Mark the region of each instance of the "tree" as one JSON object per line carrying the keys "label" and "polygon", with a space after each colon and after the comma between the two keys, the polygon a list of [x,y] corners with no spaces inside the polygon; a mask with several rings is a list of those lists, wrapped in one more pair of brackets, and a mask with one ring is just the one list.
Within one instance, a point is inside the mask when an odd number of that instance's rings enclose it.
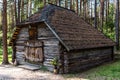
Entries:
{"label": "tree", "polygon": [[79,14],[78,5],[78,0],[76,0],[76,13]]}
{"label": "tree", "polygon": [[65,8],[68,8],[68,2],[69,1],[65,0]]}
{"label": "tree", "polygon": [[21,6],[21,0],[18,0],[18,17],[17,22],[18,24],[21,20],[20,19],[21,14],[20,16],[21,10],[20,12]]}
{"label": "tree", "polygon": [[106,0],[106,24],[108,20],[109,10],[109,0]]}
{"label": "tree", "polygon": [[21,21],[25,20],[24,19],[24,0],[22,0],[21,3]]}
{"label": "tree", "polygon": [[104,15],[104,0],[100,0],[100,29],[103,33],[103,27]]}
{"label": "tree", "polygon": [[94,21],[94,27],[97,28],[97,0],[95,0],[94,11],[95,16]]}
{"label": "tree", "polygon": [[70,0],[70,8],[72,11],[73,7],[73,0]]}
{"label": "tree", "polygon": [[82,17],[82,4],[83,0],[80,0],[80,14]]}
{"label": "tree", "polygon": [[16,0],[14,0],[14,6],[15,18],[15,23],[17,23],[17,11],[16,4]]}
{"label": "tree", "polygon": [[46,5],[46,0],[43,0],[43,4]]}
{"label": "tree", "polygon": [[116,0],[116,10],[115,21],[115,25],[116,37],[116,44],[117,42],[116,48],[119,49],[119,0]]}
{"label": "tree", "polygon": [[86,21],[87,13],[87,4],[88,0],[83,0],[83,12],[84,18]]}
{"label": "tree", "polygon": [[3,29],[2,27],[3,31],[3,40],[2,38],[3,42],[3,59],[2,64],[9,64],[8,59],[7,45],[7,1],[5,0],[3,0],[3,9],[2,18],[3,16],[2,21],[2,25]]}

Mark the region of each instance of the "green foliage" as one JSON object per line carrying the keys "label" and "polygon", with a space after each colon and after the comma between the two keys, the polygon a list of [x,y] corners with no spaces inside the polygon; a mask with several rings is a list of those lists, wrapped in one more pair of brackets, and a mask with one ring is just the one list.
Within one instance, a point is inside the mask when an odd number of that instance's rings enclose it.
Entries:
{"label": "green foliage", "polygon": [[40,67],[40,71],[41,70],[45,72],[48,71],[46,67],[43,65]]}
{"label": "green foliage", "polygon": [[[8,47],[8,60],[11,61],[12,59],[12,51],[11,47]],[[0,63],[2,63],[3,55],[2,56],[3,50],[1,44],[0,47]]]}
{"label": "green foliage", "polygon": [[103,29],[104,27],[103,31],[105,35],[113,40],[114,40],[115,36],[115,32],[114,23],[112,22],[108,22],[104,25]]}
{"label": "green foliage", "polygon": [[58,63],[58,59],[57,58],[53,58],[53,61],[52,59],[50,63],[55,66],[56,66],[60,63]]}
{"label": "green foliage", "polygon": [[114,21],[115,17],[114,19],[114,6],[115,5],[111,4],[110,3],[109,14],[107,18],[107,20],[108,21],[104,22],[103,30],[104,34],[113,40],[115,40],[114,37],[115,39],[115,34]]}
{"label": "green foliage", "polygon": [[44,5],[43,1],[41,0],[36,0],[34,1],[34,5],[33,12],[39,11],[38,10],[38,8],[42,8]]}

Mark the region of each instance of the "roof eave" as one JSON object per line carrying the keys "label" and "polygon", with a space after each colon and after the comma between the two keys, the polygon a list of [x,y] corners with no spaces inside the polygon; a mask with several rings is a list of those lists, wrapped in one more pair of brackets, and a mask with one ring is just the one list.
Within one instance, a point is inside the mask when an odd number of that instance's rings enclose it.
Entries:
{"label": "roof eave", "polygon": [[15,26],[19,26],[30,25],[43,22],[45,21],[34,21],[32,22],[27,22],[18,24]]}
{"label": "roof eave", "polygon": [[45,20],[44,22],[52,32],[56,37],[62,44],[66,49],[67,51],[71,51],[70,50],[67,46],[57,34]]}
{"label": "roof eave", "polygon": [[116,45],[112,44],[114,45],[104,46],[92,47],[81,48],[77,49],[71,49],[68,51],[76,51],[85,50],[92,49],[105,48],[110,47],[114,47]]}

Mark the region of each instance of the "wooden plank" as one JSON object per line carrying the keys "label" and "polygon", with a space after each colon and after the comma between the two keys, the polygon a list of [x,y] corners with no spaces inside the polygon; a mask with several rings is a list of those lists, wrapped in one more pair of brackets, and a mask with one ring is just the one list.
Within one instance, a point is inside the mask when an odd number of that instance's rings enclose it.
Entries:
{"label": "wooden plank", "polygon": [[22,49],[26,47],[25,46],[21,46],[17,45],[14,47],[19,48],[21,49],[22,47]]}
{"label": "wooden plank", "polygon": [[47,40],[48,38],[48,40],[52,39],[56,39],[56,37],[44,37],[38,36],[38,39],[41,40]]}
{"label": "wooden plank", "polygon": [[37,68],[37,66],[33,66],[26,64],[22,65],[20,65],[17,67],[23,68],[28,70],[37,71],[35,70],[40,70],[40,69],[39,65]]}

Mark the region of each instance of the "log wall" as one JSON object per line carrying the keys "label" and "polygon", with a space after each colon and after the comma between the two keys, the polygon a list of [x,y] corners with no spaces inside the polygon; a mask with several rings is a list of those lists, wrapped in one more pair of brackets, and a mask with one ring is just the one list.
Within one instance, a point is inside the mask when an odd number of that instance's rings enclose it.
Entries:
{"label": "log wall", "polygon": [[16,43],[15,48],[16,46],[16,60],[17,60],[19,64],[24,64],[25,56],[24,58],[25,47],[25,43],[28,39],[29,41],[29,36],[28,29],[29,28],[25,27],[21,29],[21,32],[20,30],[18,37],[17,35]]}
{"label": "log wall", "polygon": [[66,73],[79,72],[85,70],[83,69],[88,69],[92,67],[96,66],[105,62],[110,61],[112,60],[113,52],[113,48],[111,47],[107,47],[109,48],[104,48],[90,49],[83,50],[77,51],[72,51],[68,53],[64,53],[64,72]]}
{"label": "log wall", "polygon": [[60,47],[58,39],[54,36],[54,34],[50,31],[48,27],[45,27],[45,25],[41,26],[43,27],[39,26],[38,29],[38,40],[39,40],[43,41],[44,47],[43,46],[44,56],[44,60],[43,65],[46,66],[49,71],[53,71],[54,67],[55,66],[51,65],[51,60],[52,60],[57,57],[58,58],[60,58],[59,54],[60,52]]}
{"label": "log wall", "polygon": [[[61,49],[59,41],[49,29],[45,25],[41,25],[37,27],[37,33],[38,31],[37,35],[37,39],[35,40],[40,41],[43,43],[43,58],[44,56],[43,65],[45,66],[49,69],[47,70],[53,71],[54,67],[50,62],[52,62],[50,61],[54,59],[52,58],[60,58],[59,54],[60,52],[60,47]],[[25,28],[22,28],[18,36],[17,36],[15,48],[16,48],[16,58],[19,64],[24,64],[25,62],[25,55],[26,49],[25,51],[26,47],[26,42],[29,41],[30,41],[29,38],[29,31],[28,27],[23,27]]]}

